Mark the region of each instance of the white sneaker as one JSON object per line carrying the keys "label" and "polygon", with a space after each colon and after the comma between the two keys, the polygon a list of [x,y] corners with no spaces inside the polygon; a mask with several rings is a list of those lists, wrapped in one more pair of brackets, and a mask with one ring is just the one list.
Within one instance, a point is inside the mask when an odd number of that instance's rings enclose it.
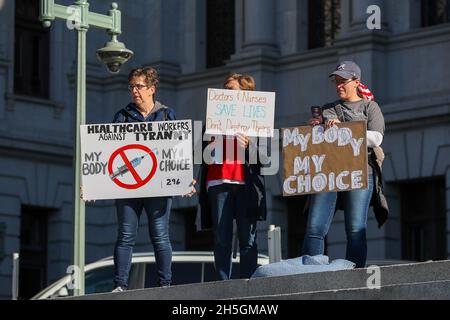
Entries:
{"label": "white sneaker", "polygon": [[126,289],[120,286],[116,287],[113,291],[112,289],[112,292],[122,292],[126,290]]}

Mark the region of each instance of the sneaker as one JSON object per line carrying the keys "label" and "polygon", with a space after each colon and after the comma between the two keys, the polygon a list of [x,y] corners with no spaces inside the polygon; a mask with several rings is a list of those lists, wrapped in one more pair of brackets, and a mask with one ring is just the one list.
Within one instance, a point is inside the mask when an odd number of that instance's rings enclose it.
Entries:
{"label": "sneaker", "polygon": [[126,288],[121,286],[117,286],[114,290],[111,291],[114,292],[121,292],[126,291]]}

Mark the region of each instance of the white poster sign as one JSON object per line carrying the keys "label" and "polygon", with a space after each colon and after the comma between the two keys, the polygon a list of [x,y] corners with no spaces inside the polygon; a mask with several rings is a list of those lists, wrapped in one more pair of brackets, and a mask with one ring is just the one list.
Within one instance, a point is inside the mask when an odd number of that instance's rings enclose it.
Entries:
{"label": "white poster sign", "polygon": [[217,89],[214,89],[208,88],[206,124],[206,134],[217,135],[233,135],[239,132],[249,136],[272,137],[274,125],[275,93],[271,92]]}
{"label": "white poster sign", "polygon": [[193,175],[192,146],[192,127],[191,120],[182,120],[180,121],[146,122],[107,124],[92,124],[80,126],[81,130],[81,168],[83,191],[83,199],[90,200],[151,197],[183,195],[189,193]]}

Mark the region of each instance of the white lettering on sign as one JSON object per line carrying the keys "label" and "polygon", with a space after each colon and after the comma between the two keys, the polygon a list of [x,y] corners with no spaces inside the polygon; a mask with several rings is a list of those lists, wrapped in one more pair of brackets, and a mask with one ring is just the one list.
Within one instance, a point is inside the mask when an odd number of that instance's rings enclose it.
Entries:
{"label": "white lettering on sign", "polygon": [[303,171],[306,174],[310,173],[309,168],[309,163],[310,159],[309,156],[307,156],[303,159],[303,161],[301,157],[296,157],[294,161],[294,174],[297,174]]}
{"label": "white lettering on sign", "polygon": [[314,155],[311,157],[315,166],[315,172],[317,173],[322,171],[322,166],[326,156],[324,155],[319,155],[321,156],[315,155]]}
{"label": "white lettering on sign", "polygon": [[367,123],[363,121],[354,121],[356,122],[340,123],[327,128],[323,125],[296,127],[283,129],[282,145],[285,164],[285,180],[283,184],[284,195],[288,195],[336,191],[346,191],[360,189],[367,187],[367,172],[366,133]]}
{"label": "white lettering on sign", "polygon": [[[310,174],[294,176],[290,176],[283,181],[283,189],[286,194],[307,193],[312,191],[317,192],[322,192],[328,187],[328,191],[332,191],[336,187],[340,190],[348,190],[359,189],[363,186],[360,182],[362,173],[362,171],[343,171],[336,176],[336,174],[332,172],[327,175],[322,173],[312,176]],[[351,184],[345,183],[350,175]],[[297,182],[297,189],[292,186],[293,182]]]}

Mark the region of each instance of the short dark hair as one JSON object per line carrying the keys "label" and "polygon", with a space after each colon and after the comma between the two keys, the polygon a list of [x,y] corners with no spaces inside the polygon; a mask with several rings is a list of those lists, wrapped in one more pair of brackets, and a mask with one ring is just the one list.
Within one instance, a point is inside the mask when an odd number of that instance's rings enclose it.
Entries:
{"label": "short dark hair", "polygon": [[157,87],[159,83],[159,78],[158,73],[154,68],[147,66],[139,68],[135,68],[131,70],[128,76],[128,80],[129,82],[134,78],[143,76],[144,78],[145,76],[145,81],[148,86],[153,86]]}

